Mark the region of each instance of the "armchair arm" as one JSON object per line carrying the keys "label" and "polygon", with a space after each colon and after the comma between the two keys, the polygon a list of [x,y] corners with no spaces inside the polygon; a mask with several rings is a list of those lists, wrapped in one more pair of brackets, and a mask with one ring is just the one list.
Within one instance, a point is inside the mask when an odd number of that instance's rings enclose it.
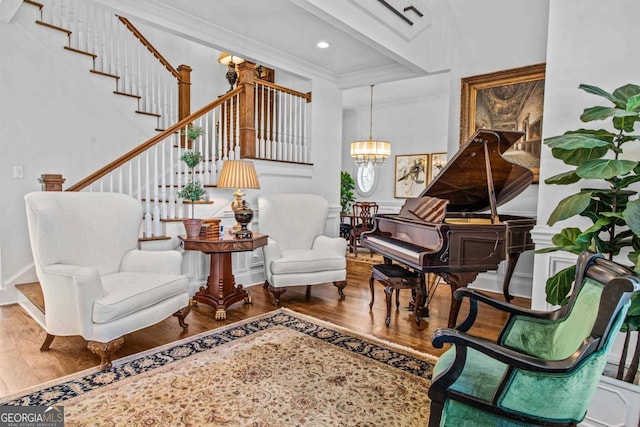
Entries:
{"label": "armchair arm", "polygon": [[90,336],[94,301],[98,299],[104,295],[103,285],[98,272],[96,268],[62,264],[55,264],[42,267],[46,277],[47,286],[53,287],[55,291],[45,293],[50,296],[47,302],[47,331],[55,335],[57,331],[69,331],[69,321],[77,328],[79,335]]}
{"label": "armchair arm", "polygon": [[282,257],[281,251],[278,242],[271,238],[268,238],[268,244],[262,247],[263,251],[265,266],[273,260],[278,259]]}
{"label": "armchair arm", "polygon": [[176,250],[156,251],[131,250],[125,254],[121,262],[120,271],[125,272],[153,272],[180,275],[182,270],[182,254]]}
{"label": "armchair arm", "polygon": [[456,329],[444,328],[440,328],[434,334],[432,343],[435,348],[442,348],[444,343],[451,343],[456,345],[456,350],[460,347],[471,348],[514,368],[535,372],[556,373],[565,373],[573,369],[576,365],[591,348],[595,345],[595,341],[586,340],[573,355],[565,359],[559,360],[546,360],[537,358],[502,346],[486,339],[467,334]]}
{"label": "armchair arm", "polygon": [[454,298],[461,301],[464,297],[469,298],[470,308],[467,318],[455,328],[461,331],[468,331],[475,321],[477,314],[477,302],[479,301],[511,315],[519,315],[532,318],[549,319],[555,318],[557,313],[554,311],[540,311],[527,309],[505,302],[493,298],[487,295],[472,289],[466,288],[459,288],[454,293]]}
{"label": "armchair arm", "polygon": [[330,237],[323,235],[316,236],[312,245],[312,249],[322,249],[337,253],[344,255],[346,252],[347,242],[344,238],[340,237]]}

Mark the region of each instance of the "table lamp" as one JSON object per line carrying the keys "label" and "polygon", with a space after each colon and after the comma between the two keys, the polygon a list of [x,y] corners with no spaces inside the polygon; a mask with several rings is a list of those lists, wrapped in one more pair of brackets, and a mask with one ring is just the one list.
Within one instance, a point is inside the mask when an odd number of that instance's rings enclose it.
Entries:
{"label": "table lamp", "polygon": [[256,171],[252,162],[244,160],[225,160],[218,179],[217,188],[236,188],[234,195],[235,199],[231,204],[237,224],[232,228],[231,233],[235,235],[237,239],[252,238],[252,232],[247,229],[247,224],[250,223],[253,217],[253,212],[247,203],[243,198],[245,194],[240,190],[245,189],[259,189],[260,187]]}

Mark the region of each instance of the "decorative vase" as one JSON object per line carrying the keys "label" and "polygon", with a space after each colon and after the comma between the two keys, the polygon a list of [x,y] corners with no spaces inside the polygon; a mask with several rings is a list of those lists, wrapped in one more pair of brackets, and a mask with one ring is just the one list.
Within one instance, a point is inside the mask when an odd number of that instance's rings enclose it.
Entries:
{"label": "decorative vase", "polygon": [[202,221],[201,219],[184,219],[183,222],[186,232],[187,238],[195,238],[199,237]]}

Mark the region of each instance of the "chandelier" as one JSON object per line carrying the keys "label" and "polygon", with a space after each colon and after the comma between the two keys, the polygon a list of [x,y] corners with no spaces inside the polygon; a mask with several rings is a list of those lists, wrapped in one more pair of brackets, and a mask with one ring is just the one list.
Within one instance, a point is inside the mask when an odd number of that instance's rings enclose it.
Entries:
{"label": "chandelier", "polygon": [[391,148],[390,142],[374,140],[372,136],[372,122],[373,100],[373,85],[371,85],[370,106],[370,125],[369,140],[352,141],[350,152],[352,158],[354,158],[354,162],[359,165],[367,164],[371,164],[375,166],[381,165],[385,162],[386,158],[390,156]]}

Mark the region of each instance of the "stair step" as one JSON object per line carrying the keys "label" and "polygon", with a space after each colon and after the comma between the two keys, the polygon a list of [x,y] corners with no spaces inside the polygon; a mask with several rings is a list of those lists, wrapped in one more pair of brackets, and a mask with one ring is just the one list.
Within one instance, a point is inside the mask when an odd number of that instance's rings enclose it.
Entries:
{"label": "stair step", "polygon": [[45,6],[43,4],[32,0],[23,0],[24,3],[34,6],[39,7],[37,8],[41,9]]}
{"label": "stair step", "polygon": [[50,24],[39,20],[35,20],[36,24],[65,33],[69,36],[72,34],[72,31]]}
{"label": "stair step", "polygon": [[141,242],[152,241],[169,240],[172,238],[169,236],[154,236],[150,237],[140,237],[138,240]]}
{"label": "stair step", "polygon": [[138,95],[122,92],[118,91],[114,91],[113,93],[119,95],[135,98],[137,99],[141,99],[142,97]]}
{"label": "stair step", "polygon": [[149,112],[138,110],[134,111],[139,114],[147,115],[157,117],[161,117],[161,115],[157,113]]}
{"label": "stair step", "polygon": [[95,70],[89,70],[90,73],[96,74],[112,78],[119,80],[120,78],[120,76],[115,75],[104,72],[99,71]]}
{"label": "stair step", "polygon": [[64,46],[64,49],[69,51],[87,56],[92,57],[93,59],[97,58],[97,55],[89,52],[84,51],[66,46]]}
{"label": "stair step", "polygon": [[20,292],[40,310],[44,315],[45,311],[44,297],[39,282],[34,282],[32,283],[28,283],[15,285],[15,288]]}

